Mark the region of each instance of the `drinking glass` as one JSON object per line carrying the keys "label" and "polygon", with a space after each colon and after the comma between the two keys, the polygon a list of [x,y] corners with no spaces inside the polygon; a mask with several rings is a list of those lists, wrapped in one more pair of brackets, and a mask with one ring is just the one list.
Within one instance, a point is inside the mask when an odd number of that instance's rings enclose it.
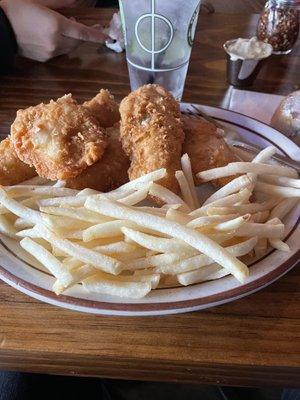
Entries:
{"label": "drinking glass", "polygon": [[119,0],[122,25],[124,34],[129,75],[132,91],[145,84],[160,84],[172,93],[176,99],[180,100],[182,96],[192,48],[198,17],[201,0]]}

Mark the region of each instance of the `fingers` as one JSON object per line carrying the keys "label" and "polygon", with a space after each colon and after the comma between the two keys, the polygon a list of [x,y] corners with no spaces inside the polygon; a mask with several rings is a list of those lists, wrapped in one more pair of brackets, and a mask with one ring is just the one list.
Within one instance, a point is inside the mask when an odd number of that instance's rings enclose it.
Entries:
{"label": "fingers", "polygon": [[84,25],[75,21],[66,19],[62,27],[62,32],[63,36],[64,36],[82,41],[86,41],[98,43],[103,43],[109,37],[98,29]]}

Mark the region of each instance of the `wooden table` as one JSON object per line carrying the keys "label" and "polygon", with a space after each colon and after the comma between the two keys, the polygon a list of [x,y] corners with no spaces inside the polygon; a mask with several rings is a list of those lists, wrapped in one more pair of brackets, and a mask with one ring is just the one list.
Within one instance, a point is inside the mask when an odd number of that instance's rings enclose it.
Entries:
{"label": "wooden table", "polygon": [[[53,307],[30,298],[0,282],[0,368],[10,370],[132,379],[192,382],[211,384],[255,386],[298,386],[300,381],[300,272],[296,268],[283,278],[260,292],[238,301],[205,311],[176,316],[135,318],[103,317],[83,314]],[[101,87],[108,87],[119,99],[129,91],[128,78],[124,55],[118,55],[91,44],[84,44],[73,54],[55,59],[44,65],[26,60],[20,60],[14,72],[0,78],[0,134],[6,135],[17,109],[71,92],[81,101],[91,97]],[[183,100],[214,105],[220,104],[227,89],[225,78],[225,57],[220,45],[227,39],[252,33],[255,29],[255,17],[250,15],[202,14]],[[272,59],[257,81],[253,89],[275,93],[289,93],[300,81],[299,48],[292,55]],[[77,15],[88,24],[108,21],[113,10],[78,10]]]}

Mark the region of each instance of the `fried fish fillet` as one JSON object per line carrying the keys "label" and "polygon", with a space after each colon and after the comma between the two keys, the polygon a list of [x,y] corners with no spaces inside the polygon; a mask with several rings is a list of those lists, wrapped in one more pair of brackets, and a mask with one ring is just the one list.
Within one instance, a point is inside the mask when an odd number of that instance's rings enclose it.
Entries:
{"label": "fried fish fillet", "polygon": [[0,185],[14,185],[22,182],[28,179],[30,179],[36,175],[35,169],[22,162],[17,156],[9,136],[0,142]]}
{"label": "fried fish fillet", "polygon": [[101,127],[105,128],[112,127],[116,123],[120,121],[120,117],[119,108],[118,104],[115,102],[114,97],[108,90],[101,89],[95,97],[90,100],[83,103],[84,107],[88,108],[91,113],[98,121]]}
{"label": "fried fish fillet", "polygon": [[118,123],[120,119],[119,106],[114,100],[114,97],[106,90],[101,89],[99,93],[92,99],[82,105],[87,108],[98,121],[100,125],[106,128],[106,132],[108,144],[103,156],[100,160],[91,166],[86,168],[80,175],[66,182],[67,187],[80,190],[85,188],[89,188],[104,192],[112,190],[120,186],[128,181],[128,170],[130,162],[122,147],[120,140],[120,124]]}
{"label": "fried fish fillet", "polygon": [[104,130],[100,126],[98,121],[85,107],[78,105],[71,95],[66,95],[56,101],[51,101],[47,104],[42,103],[34,107],[18,111],[17,116],[11,127],[11,138],[13,145],[18,157],[27,164],[35,167],[38,175],[52,180],[73,178],[79,175],[84,169],[98,161],[103,154],[107,143]]}
{"label": "fried fish fillet", "polygon": [[[206,170],[227,165],[229,163],[239,161],[238,159],[227,144],[223,138],[217,131],[217,127],[213,124],[203,119],[186,116],[182,116],[183,127],[185,134],[185,140],[183,146],[183,153],[187,153],[190,158],[193,171],[195,178],[197,184],[201,183],[196,177],[196,173]],[[227,177],[214,180],[213,183],[218,186],[223,186],[232,180],[232,177]]]}
{"label": "fried fish fillet", "polygon": [[161,184],[176,193],[180,190],[175,175],[176,170],[181,169],[180,162],[184,134],[180,118],[180,112],[179,105],[172,95],[159,85],[146,85],[128,95],[121,103],[120,107],[121,121],[121,139],[123,148],[131,160],[129,172],[129,178],[132,180],[157,169],[162,168],[166,168],[167,172],[167,176],[159,182]]}
{"label": "fried fish fillet", "polygon": [[107,130],[108,145],[102,158],[98,162],[87,168],[78,176],[66,182],[67,187],[80,190],[85,188],[89,188],[104,192],[110,191],[115,189],[128,181],[128,174],[127,172],[130,165],[129,159],[123,151],[120,140],[120,126],[119,123],[108,129]]}

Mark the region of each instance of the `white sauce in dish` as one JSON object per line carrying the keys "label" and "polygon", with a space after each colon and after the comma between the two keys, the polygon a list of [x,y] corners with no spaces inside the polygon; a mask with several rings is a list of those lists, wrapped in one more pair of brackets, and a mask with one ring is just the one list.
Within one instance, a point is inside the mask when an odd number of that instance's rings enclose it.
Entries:
{"label": "white sauce in dish", "polygon": [[273,49],[271,45],[267,43],[261,41],[256,38],[258,37],[253,37],[249,39],[239,38],[235,40],[226,42],[224,47],[227,53],[231,56],[231,60],[235,61],[239,59],[243,60],[247,60],[249,59],[253,60],[257,60],[269,57],[272,53]]}

